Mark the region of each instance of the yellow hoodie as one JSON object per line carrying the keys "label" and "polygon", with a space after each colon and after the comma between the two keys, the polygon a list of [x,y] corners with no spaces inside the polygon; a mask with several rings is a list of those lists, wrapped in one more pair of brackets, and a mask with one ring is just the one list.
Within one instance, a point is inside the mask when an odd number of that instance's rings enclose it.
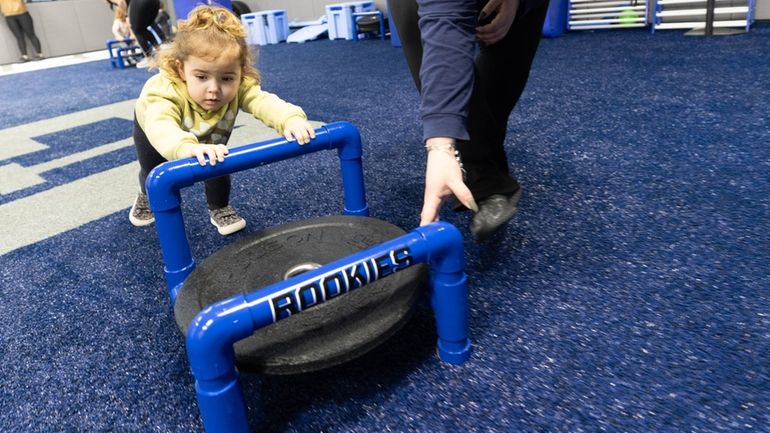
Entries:
{"label": "yellow hoodie", "polygon": [[190,97],[185,84],[182,80],[162,70],[146,82],[135,105],[135,112],[138,123],[155,149],[167,160],[174,160],[190,146],[198,143],[217,144],[226,144],[233,129],[238,110],[242,109],[275,130],[282,134],[286,121],[295,116],[307,119],[304,111],[299,107],[284,101],[275,95],[261,90],[254,79],[247,77],[243,79],[236,96],[230,103],[215,111],[210,111],[203,108]]}
{"label": "yellow hoodie", "polygon": [[4,16],[15,16],[20,15],[28,11],[27,7],[23,0],[0,0],[0,12]]}

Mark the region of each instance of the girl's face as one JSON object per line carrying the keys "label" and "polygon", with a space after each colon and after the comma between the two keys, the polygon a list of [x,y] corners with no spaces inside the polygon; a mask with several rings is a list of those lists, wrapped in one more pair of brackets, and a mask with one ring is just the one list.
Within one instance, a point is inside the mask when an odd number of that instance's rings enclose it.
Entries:
{"label": "girl's face", "polygon": [[177,64],[179,75],[186,84],[188,92],[192,99],[203,108],[210,111],[215,111],[230,103],[236,95],[241,81],[241,68],[239,56],[225,52],[215,59],[203,58],[191,55],[183,62]]}

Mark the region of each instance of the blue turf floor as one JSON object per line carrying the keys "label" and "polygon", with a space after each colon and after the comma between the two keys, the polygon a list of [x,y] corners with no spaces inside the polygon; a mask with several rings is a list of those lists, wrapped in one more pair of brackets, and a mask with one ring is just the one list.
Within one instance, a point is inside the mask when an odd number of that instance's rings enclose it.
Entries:
{"label": "blue turf floor", "polygon": [[[770,56],[770,27],[759,23],[748,34],[721,38],[686,37],[680,32],[616,31],[575,33],[542,41],[525,93],[510,119],[507,149],[512,170],[526,188],[519,213],[501,234],[482,246],[466,239],[471,335],[475,348],[471,360],[460,367],[443,364],[435,355],[435,333],[429,311],[421,309],[400,333],[361,359],[318,373],[284,377],[243,375],[253,432],[770,432]],[[190,432],[202,430],[183,343],[174,321],[154,230],[135,229],[122,211],[0,257],[0,432]],[[372,215],[408,229],[417,224],[422,192],[423,166],[417,97],[400,50],[382,41],[320,41],[262,47],[259,61],[265,88],[303,106],[313,120],[348,120],[360,128],[363,137],[368,198]],[[137,97],[147,71],[112,71],[104,61],[0,78],[0,94],[4,94],[0,129]],[[234,182],[233,199],[251,222],[243,236],[264,226],[340,212],[334,157],[317,156],[267,167]],[[216,234],[202,217],[187,221],[195,257],[202,258],[232,241]],[[130,149],[58,173],[60,183],[133,160]],[[115,121],[93,130],[105,143],[129,136],[123,123]],[[442,213],[467,236],[468,214]],[[1,206],[26,195],[25,191],[2,197]],[[199,192],[185,203],[201,208]]]}

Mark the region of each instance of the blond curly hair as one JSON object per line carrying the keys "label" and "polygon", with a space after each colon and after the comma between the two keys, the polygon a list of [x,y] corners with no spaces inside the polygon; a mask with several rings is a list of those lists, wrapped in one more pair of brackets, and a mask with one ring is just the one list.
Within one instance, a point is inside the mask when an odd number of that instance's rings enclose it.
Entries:
{"label": "blond curly hair", "polygon": [[246,42],[246,33],[240,20],[228,9],[216,6],[201,5],[193,9],[189,14],[187,19],[179,22],[178,29],[172,43],[164,46],[159,51],[156,62],[158,67],[173,76],[179,77],[177,65],[192,55],[203,58],[215,58],[235,48],[239,54],[242,76],[242,80],[248,77],[254,79],[256,83],[260,82],[259,72],[252,66],[253,56]]}

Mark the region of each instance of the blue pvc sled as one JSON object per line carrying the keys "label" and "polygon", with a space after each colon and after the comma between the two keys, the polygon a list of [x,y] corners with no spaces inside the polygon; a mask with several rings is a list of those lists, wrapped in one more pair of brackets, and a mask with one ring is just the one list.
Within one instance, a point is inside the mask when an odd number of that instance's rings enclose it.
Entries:
{"label": "blue pvc sled", "polygon": [[[204,427],[207,433],[245,433],[249,432],[246,406],[238,379],[233,344],[288,316],[281,313],[280,302],[293,295],[306,304],[312,300],[313,305],[325,302],[321,281],[337,281],[336,290],[343,292],[362,287],[365,283],[361,282],[342,288],[342,279],[334,277],[352,266],[377,263],[381,269],[389,269],[382,276],[422,262],[429,265],[431,302],[435,315],[438,338],[438,352],[442,360],[454,364],[464,363],[470,357],[471,345],[468,336],[466,275],[464,271],[463,239],[459,231],[449,223],[437,222],[414,230],[399,237],[359,252],[316,269],[247,294],[237,295],[207,307],[200,312],[190,325],[186,338],[187,351]],[[152,170],[146,184],[151,207],[155,215],[157,230],[164,259],[167,284],[173,304],[185,279],[195,267],[186,235],[181,209],[180,189],[204,180],[325,149],[337,149],[341,164],[344,195],[344,214],[368,216],[368,207],[365,197],[362,162],[362,147],[358,130],[347,122],[335,122],[317,129],[315,139],[304,146],[279,138],[236,148],[226,157],[224,164],[200,166],[195,158],[166,162]],[[389,258],[390,262],[384,264],[383,257]]]}

